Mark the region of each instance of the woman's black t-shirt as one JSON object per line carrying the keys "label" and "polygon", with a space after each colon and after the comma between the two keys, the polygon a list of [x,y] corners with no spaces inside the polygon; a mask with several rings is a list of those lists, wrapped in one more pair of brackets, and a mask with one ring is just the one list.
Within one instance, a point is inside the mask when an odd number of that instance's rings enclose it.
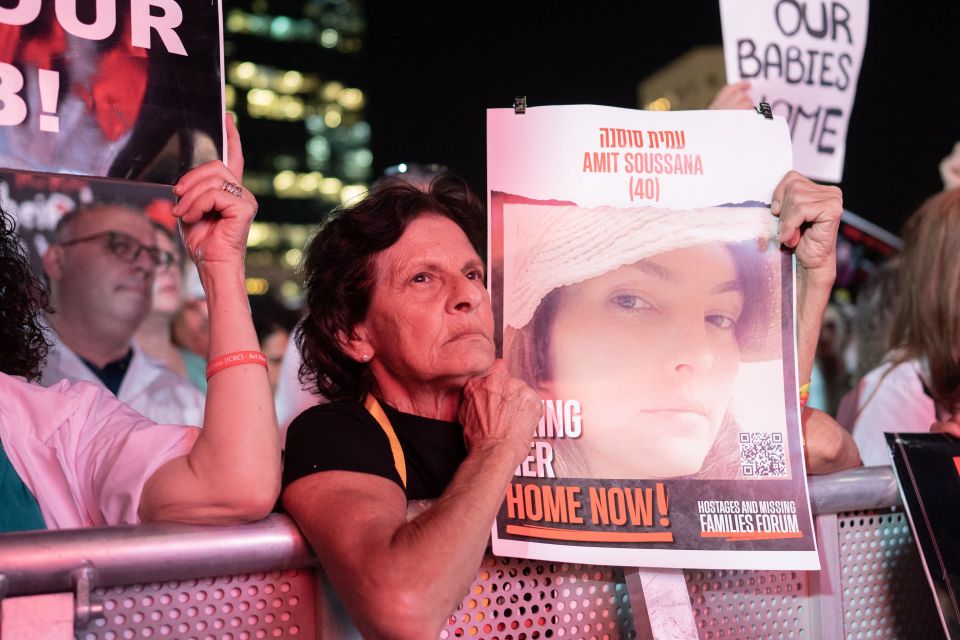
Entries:
{"label": "woman's black t-shirt", "polygon": [[[300,478],[322,471],[339,470],[373,474],[392,480],[403,488],[386,435],[378,423],[360,403],[339,402],[315,406],[305,411],[292,422],[287,432],[283,479],[284,488]],[[381,402],[404,452],[407,476],[407,500],[435,499],[439,497],[466,456],[462,427],[457,423],[435,420],[401,412]]]}

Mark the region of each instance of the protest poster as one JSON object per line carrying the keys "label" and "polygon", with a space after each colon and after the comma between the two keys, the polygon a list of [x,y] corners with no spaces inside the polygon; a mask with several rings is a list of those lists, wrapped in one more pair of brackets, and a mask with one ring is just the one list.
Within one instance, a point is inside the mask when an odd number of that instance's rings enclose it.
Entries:
{"label": "protest poster", "polygon": [[815,569],[818,565],[802,453],[794,340],[794,276],[791,256],[780,249],[769,204],[774,188],[792,164],[786,121],[746,111],[644,112],[593,105],[488,110],[489,264],[498,344],[511,372],[540,393],[545,409],[530,453],[509,485],[493,531],[493,551],[497,555],[595,564],[670,568]]}
{"label": "protest poster", "polygon": [[900,492],[927,577],[946,636],[954,640],[960,638],[960,605],[957,600],[960,587],[960,515],[956,507],[960,494],[960,440],[944,433],[887,433],[886,439],[891,451]]}
{"label": "protest poster", "polygon": [[175,220],[169,213],[174,203],[173,191],[167,186],[122,180],[103,179],[0,169],[0,206],[17,221],[17,230],[24,244],[31,266],[38,275],[43,273],[42,257],[52,241],[56,225],[64,215],[76,209],[100,203],[126,206],[145,213],[155,221],[162,222]]}
{"label": "protest poster", "polygon": [[72,2],[22,0],[0,6],[0,168],[128,179],[171,184],[189,168],[222,157],[224,148],[221,2],[187,2],[183,0],[79,0]]}
{"label": "protest poster", "polygon": [[756,102],[768,102],[775,113],[783,116],[788,123],[793,143],[795,169],[810,178],[837,183],[842,179],[847,131],[866,42],[869,0],[820,0],[809,2],[794,0],[720,0],[726,78],[728,83],[744,80],[751,83],[751,94]]}

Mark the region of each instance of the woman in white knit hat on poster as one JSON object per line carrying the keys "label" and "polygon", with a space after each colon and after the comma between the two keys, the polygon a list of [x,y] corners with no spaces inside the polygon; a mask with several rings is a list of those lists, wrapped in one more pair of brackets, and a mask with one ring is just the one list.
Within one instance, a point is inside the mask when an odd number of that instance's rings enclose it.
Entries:
{"label": "woman in white knit hat on poster", "polygon": [[783,347],[781,300],[781,262],[790,258],[779,249],[776,220],[765,206],[720,207],[692,210],[642,209],[528,203],[504,204],[504,355],[513,374],[529,383],[544,398],[578,414],[575,432],[552,438],[554,471],[558,477],[617,478],[659,478],[682,477],[725,479],[742,477],[740,434],[763,433],[786,442],[783,360],[792,357]]}

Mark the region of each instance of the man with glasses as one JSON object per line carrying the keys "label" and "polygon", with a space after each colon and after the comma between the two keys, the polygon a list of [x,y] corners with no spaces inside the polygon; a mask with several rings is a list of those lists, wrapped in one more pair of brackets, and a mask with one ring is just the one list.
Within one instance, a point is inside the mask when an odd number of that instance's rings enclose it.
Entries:
{"label": "man with glasses", "polygon": [[157,247],[155,229],[146,215],[124,205],[96,203],[67,213],[58,224],[52,244],[42,260],[50,283],[51,301],[54,311],[49,320],[55,339],[40,383],[49,386],[64,378],[98,383],[108,388],[121,400],[145,416],[158,423],[202,425],[204,396],[185,379],[144,354],[131,339],[151,309],[153,280],[157,272],[169,268],[175,257]]}

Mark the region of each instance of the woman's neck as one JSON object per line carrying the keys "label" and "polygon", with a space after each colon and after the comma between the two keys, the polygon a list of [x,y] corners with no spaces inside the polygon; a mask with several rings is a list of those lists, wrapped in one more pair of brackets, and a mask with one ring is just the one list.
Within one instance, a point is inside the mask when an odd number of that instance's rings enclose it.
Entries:
{"label": "woman's neck", "polygon": [[457,421],[462,394],[462,386],[440,385],[403,385],[389,378],[385,379],[381,376],[375,376],[375,386],[372,393],[387,404],[399,411],[427,418],[451,422]]}

